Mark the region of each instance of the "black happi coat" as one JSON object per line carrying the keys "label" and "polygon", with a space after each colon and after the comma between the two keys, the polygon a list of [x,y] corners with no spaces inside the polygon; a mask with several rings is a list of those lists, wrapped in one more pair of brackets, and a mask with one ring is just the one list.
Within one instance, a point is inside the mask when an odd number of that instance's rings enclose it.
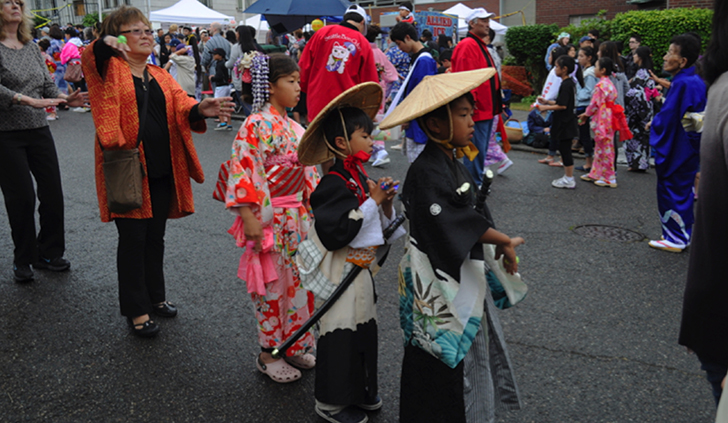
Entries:
{"label": "black happi coat", "polygon": [[[332,331],[322,331],[317,344],[317,359],[315,389],[315,396],[318,401],[329,404],[342,405],[361,404],[377,396],[377,358],[378,350],[377,325],[376,318],[357,324],[355,328],[338,328]],[[353,183],[347,182],[335,173],[342,175],[347,181],[353,176],[345,170],[341,160],[337,160],[329,173],[323,178],[311,196],[311,205],[313,210],[315,230],[321,242],[327,250],[334,251],[347,247],[358,234],[362,226],[362,219],[352,219],[349,214],[360,206],[357,196],[349,189],[354,187]],[[365,303],[374,310],[376,298],[373,288],[373,282],[369,270],[363,269],[357,278],[337,302],[322,319],[337,319],[341,313],[355,314],[356,304],[350,305],[346,302],[355,299],[357,305]],[[357,176],[361,184],[359,194],[363,186],[364,194],[368,193],[367,176],[360,173]],[[366,292],[361,299],[362,291]]]}

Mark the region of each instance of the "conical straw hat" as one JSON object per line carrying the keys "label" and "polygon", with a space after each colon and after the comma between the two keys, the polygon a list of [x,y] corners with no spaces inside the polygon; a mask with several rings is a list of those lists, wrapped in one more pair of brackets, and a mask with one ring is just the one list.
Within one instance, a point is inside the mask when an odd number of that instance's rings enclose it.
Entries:
{"label": "conical straw hat", "polygon": [[379,125],[379,129],[388,129],[414,120],[451,102],[466,93],[476,88],[492,77],[496,72],[495,68],[485,68],[471,71],[447,73],[436,75],[426,76],[415,88]]}
{"label": "conical straw hat", "polygon": [[299,161],[306,166],[311,166],[326,162],[334,157],[334,153],[328,148],[324,139],[324,131],[323,124],[330,112],[340,108],[353,107],[361,109],[373,120],[381,106],[383,93],[380,85],[375,82],[366,82],[355,86],[347,90],[335,98],[320,112],[309,126],[299,143],[298,152]]}

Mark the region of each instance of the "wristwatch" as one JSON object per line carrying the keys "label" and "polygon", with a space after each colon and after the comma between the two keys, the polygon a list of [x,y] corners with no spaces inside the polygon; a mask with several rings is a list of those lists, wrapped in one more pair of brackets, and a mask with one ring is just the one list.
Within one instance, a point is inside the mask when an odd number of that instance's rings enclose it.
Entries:
{"label": "wristwatch", "polygon": [[21,103],[22,95],[23,94],[17,93],[13,98],[14,102],[19,105]]}

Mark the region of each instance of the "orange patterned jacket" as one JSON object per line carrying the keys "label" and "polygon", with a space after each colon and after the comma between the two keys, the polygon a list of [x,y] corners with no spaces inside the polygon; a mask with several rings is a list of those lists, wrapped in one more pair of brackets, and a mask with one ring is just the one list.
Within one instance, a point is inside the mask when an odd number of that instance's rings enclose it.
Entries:
{"label": "orange patterned jacket", "polygon": [[[101,221],[109,222],[118,217],[125,218],[142,219],[153,218],[148,180],[145,175],[143,182],[143,207],[121,214],[112,213],[108,210],[105,180],[102,167],[103,159],[99,143],[107,150],[135,149],[139,127],[138,110],[133,79],[129,65],[123,58],[113,57],[107,62],[104,78],[98,73],[92,44],[86,48],[82,56],[82,67],[89,91],[89,96],[96,130],[95,139],[95,176]],[[168,218],[179,218],[194,213],[194,204],[190,178],[199,183],[204,183],[204,174],[198,159],[190,131],[201,133],[207,131],[204,119],[191,125],[188,119],[190,111],[197,102],[189,97],[169,73],[155,65],[146,65],[151,79],[156,79],[165,96],[167,121],[170,137],[170,147],[174,187]],[[146,164],[143,139],[140,148],[140,159],[146,170]]]}

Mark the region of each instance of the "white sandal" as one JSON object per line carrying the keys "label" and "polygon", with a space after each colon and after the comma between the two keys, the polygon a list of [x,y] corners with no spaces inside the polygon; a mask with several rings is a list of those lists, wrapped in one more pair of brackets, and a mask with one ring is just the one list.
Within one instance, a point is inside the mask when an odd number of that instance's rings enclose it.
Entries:
{"label": "white sandal", "polygon": [[316,357],[311,354],[307,353],[300,356],[288,356],[284,357],[285,361],[290,364],[300,369],[308,370],[314,368],[316,364]]}
{"label": "white sandal", "polygon": [[282,359],[277,360],[271,363],[263,363],[260,359],[259,355],[256,359],[256,366],[259,371],[269,376],[274,381],[280,383],[289,383],[297,380],[301,378],[301,372],[297,369],[291,366]]}

